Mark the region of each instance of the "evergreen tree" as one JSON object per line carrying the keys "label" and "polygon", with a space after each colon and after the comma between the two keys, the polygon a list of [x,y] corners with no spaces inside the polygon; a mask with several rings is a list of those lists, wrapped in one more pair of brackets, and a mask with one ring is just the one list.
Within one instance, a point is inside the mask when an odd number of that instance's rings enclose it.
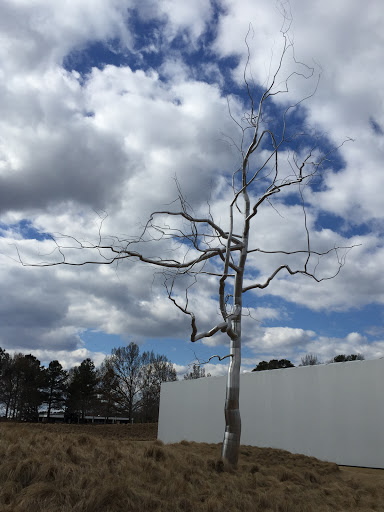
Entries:
{"label": "evergreen tree", "polygon": [[40,365],[40,361],[33,355],[24,355],[20,353],[10,356],[3,349],[0,356],[1,362],[0,379],[1,379],[0,402],[5,406],[5,417],[10,419],[22,421],[37,421],[38,417],[38,409],[43,400],[44,370]]}
{"label": "evergreen tree", "polygon": [[49,421],[52,408],[53,409],[62,409],[65,404],[66,394],[68,383],[68,372],[64,370],[61,364],[56,360],[50,362],[48,368],[45,369],[45,385],[44,402],[47,406],[47,420]]}
{"label": "evergreen tree", "polygon": [[12,375],[13,371],[13,361],[11,357],[4,349],[0,348],[0,403],[5,409],[5,418],[8,418],[12,397],[13,383],[13,379]]}
{"label": "evergreen tree", "polygon": [[98,376],[93,362],[90,358],[86,358],[78,367],[73,368],[70,372],[68,391],[66,404],[67,408],[67,415],[78,421],[84,421],[87,414],[91,414],[95,408],[97,400],[97,394]]}
{"label": "evergreen tree", "polygon": [[98,395],[99,399],[98,404],[98,411],[100,415],[105,417],[106,422],[110,416],[115,416],[116,414],[120,414],[118,395],[116,390],[118,386],[118,378],[110,362],[109,358],[106,358],[101,365],[98,371],[99,384],[98,389]]}
{"label": "evergreen tree", "polygon": [[264,361],[262,361],[251,371],[261,371],[277,369],[281,369],[293,367],[295,366],[288,360],[286,359],[276,360],[278,359],[273,359],[268,362]]}
{"label": "evergreen tree", "polygon": [[365,359],[364,355],[360,354],[353,354],[349,355],[341,354],[334,357],[330,362],[346,362],[359,360],[363,360]]}

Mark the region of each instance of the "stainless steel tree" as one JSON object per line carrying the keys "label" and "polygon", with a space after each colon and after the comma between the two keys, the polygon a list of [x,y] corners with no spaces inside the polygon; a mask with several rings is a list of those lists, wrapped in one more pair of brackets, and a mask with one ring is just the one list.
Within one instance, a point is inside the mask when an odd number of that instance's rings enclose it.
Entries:
{"label": "stainless steel tree", "polygon": [[[305,276],[317,282],[336,277],[344,263],[349,247],[332,247],[324,251],[314,250],[311,244],[303,192],[305,187],[312,187],[314,180],[323,170],[330,154],[337,151],[345,141],[336,148],[325,150],[321,139],[299,131],[294,124],[294,114],[304,101],[315,93],[318,81],[313,69],[296,61],[288,35],[285,30],[282,34],[284,45],[277,67],[264,90],[254,85],[249,70],[250,53],[246,38],[248,57],[244,72],[244,90],[248,99],[249,110],[239,119],[235,119],[228,102],[228,110],[239,131],[238,142],[233,137],[229,140],[239,155],[240,165],[233,173],[229,186],[232,192],[224,222],[215,219],[208,203],[206,215],[196,215],[184,196],[181,185],[176,179],[178,199],[166,209],[153,212],[138,237],[103,236],[101,221],[97,243],[84,242],[71,236],[65,236],[67,244],[63,245],[62,236],[55,238],[59,259],[53,262],[40,263],[36,266],[103,264],[111,264],[126,260],[135,260],[160,269],[167,296],[179,310],[190,317],[192,342],[224,332],[229,338],[230,351],[225,357],[213,356],[209,359],[229,359],[225,406],[225,429],[222,453],[223,460],[233,467],[237,466],[240,445],[241,425],[239,405],[243,304],[243,295],[251,290],[267,288],[280,273]],[[251,237],[258,214],[265,205],[275,207],[271,200],[278,194],[283,194],[287,189],[295,191],[297,203],[302,206],[302,219],[305,244],[301,247],[296,246],[291,250],[253,247]],[[202,332],[198,331],[198,312],[191,309],[191,287],[207,276],[217,280],[217,299],[221,320]],[[277,255],[288,258],[286,262],[278,264],[269,275],[258,281],[254,279],[254,272],[246,273],[256,267],[247,265],[247,260],[251,253],[253,258],[260,255]],[[281,99],[289,90],[289,84],[293,77],[305,80],[312,78],[314,82],[312,94],[289,105]],[[335,257],[334,271],[324,276],[318,274],[319,258]],[[292,51],[292,62],[297,68],[281,82],[280,77],[288,51]],[[155,258],[148,248],[153,244],[162,244],[167,241],[171,244],[171,255],[161,249]],[[84,261],[70,259],[70,247],[87,250]],[[184,282],[189,279],[182,295],[175,291],[180,279]],[[94,251],[98,257],[88,259],[88,251]],[[175,240],[179,245],[179,251],[174,251]],[[27,264],[20,258],[22,265]]]}

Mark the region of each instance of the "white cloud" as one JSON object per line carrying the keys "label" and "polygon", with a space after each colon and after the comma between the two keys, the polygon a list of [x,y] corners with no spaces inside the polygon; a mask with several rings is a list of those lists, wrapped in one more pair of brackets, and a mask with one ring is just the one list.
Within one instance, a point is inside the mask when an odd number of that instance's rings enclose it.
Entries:
{"label": "white cloud", "polygon": [[89,358],[94,362],[96,367],[100,366],[105,357],[105,353],[91,351],[84,348],[80,348],[75,350],[60,350],[38,349],[34,349],[26,350],[24,346],[19,347],[7,350],[11,354],[19,352],[31,354],[37,358],[41,363],[47,365],[54,360],[58,360],[62,367],[67,370],[72,368],[75,366],[79,366],[84,359]]}
{"label": "white cloud", "polygon": [[263,334],[248,342],[247,346],[258,352],[269,352],[271,353],[282,349],[285,352],[293,347],[299,347],[306,344],[315,336],[315,332],[298,328],[280,327],[268,327],[263,330]]}
{"label": "white cloud", "polygon": [[347,335],[346,340],[348,343],[355,344],[361,343],[365,341],[366,341],[366,337],[362,336],[360,333],[356,332],[352,332]]}
{"label": "white cloud", "polygon": [[53,3],[48,0],[14,1],[6,0],[2,3],[1,12],[1,60],[7,72],[17,72],[21,69],[41,69],[56,64],[61,64],[63,58],[73,50],[79,48],[93,41],[119,38],[126,47],[132,48],[132,38],[126,26],[127,9],[133,6],[133,2],[126,0],[121,1],[113,0],[71,0],[60,3]]}
{"label": "white cloud", "polygon": [[336,356],[340,354],[348,355],[353,354],[361,354],[367,359],[375,359],[384,357],[384,340],[370,341],[364,336],[357,332],[352,332],[341,338],[334,337],[320,336],[315,332],[310,330],[297,329],[284,327],[276,327],[274,328],[265,328],[253,341],[245,343],[255,355],[252,357],[244,357],[242,360],[242,366],[243,370],[248,371],[252,370],[261,360],[281,359],[286,358],[296,365],[301,364],[301,358],[307,354],[313,354],[317,356],[319,361],[325,363],[329,362]]}
{"label": "white cloud", "polygon": [[[369,8],[362,11],[360,2],[341,1],[335,5],[325,2],[314,4],[299,0],[292,0],[290,4],[293,19],[290,35],[294,41],[297,60],[311,64],[317,62],[323,69],[320,85],[315,95],[305,105],[308,122],[327,135],[336,147],[348,136],[356,139],[355,143],[344,146],[342,153],[346,166],[342,173],[329,173],[325,181],[326,191],[316,194],[316,204],[357,223],[383,217],[378,191],[383,179],[381,168],[381,157],[384,141],[383,137],[374,133],[369,120],[373,117],[381,127],[384,122],[384,73],[381,66],[383,41],[382,25],[384,14],[379,1],[372,1]],[[251,50],[251,63],[252,73],[257,83],[262,83],[268,78],[272,46],[275,41],[272,62],[279,58],[282,38],[277,35],[281,21],[277,6],[286,2],[273,4],[267,1],[255,3],[250,1],[244,2],[240,10],[236,0],[224,0],[225,12],[221,15],[218,36],[214,47],[220,56],[238,55],[242,57],[238,67],[237,78],[241,82],[246,56],[244,52],[244,36],[251,21],[253,28],[249,42]],[[291,89],[291,94],[298,99],[304,96],[308,85],[305,80],[298,80]],[[292,65],[288,55],[287,64]]]}
{"label": "white cloud", "polygon": [[[347,310],[351,308],[363,306],[375,302],[383,305],[384,300],[383,289],[383,278],[380,270],[383,256],[383,251],[380,238],[370,235],[366,235],[342,241],[341,245],[348,245],[356,243],[362,244],[348,252],[344,266],[339,274],[333,279],[317,283],[305,276],[290,276],[283,272],[272,284],[266,292],[282,297],[294,303],[304,305],[315,310]],[[321,269],[320,276],[331,276],[338,268],[336,259],[329,257]],[[327,247],[333,247],[330,240]],[[340,257],[344,251],[339,251]]]}
{"label": "white cloud", "polygon": [[165,27],[165,35],[171,40],[181,33],[184,38],[188,37],[187,41],[191,43],[196,43],[197,39],[201,36],[210,20],[212,13],[212,8],[211,3],[204,0],[196,0],[193,2],[180,2],[177,0],[164,0],[161,2],[150,2],[151,5],[156,6],[159,16],[167,18],[167,23]]}
{"label": "white cloud", "polygon": [[[238,141],[238,130],[228,115],[227,102],[222,90],[224,75],[216,56],[241,58],[233,76],[240,82],[246,57],[244,38],[251,20],[255,31],[250,43],[252,75],[259,84],[267,80],[270,62],[279,57],[281,15],[272,2],[221,0],[217,35],[209,49],[205,46],[204,31],[213,24],[213,3],[204,0],[186,3],[169,0],[154,1],[74,0],[60,3],[43,0],[4,1],[0,8],[0,109],[0,206],[5,226],[27,218],[40,231],[68,233],[86,240],[98,239],[98,219],[92,209],[108,211],[103,232],[127,238],[139,232],[149,213],[170,204],[177,194],[173,179],[177,175],[186,198],[199,214],[208,212],[207,199],[214,218],[226,225],[229,176],[238,163],[238,154],[222,142],[226,134]],[[382,70],[383,14],[380,1],[372,1],[364,13],[357,1],[311,4],[302,0],[291,0],[296,57],[310,64],[313,57],[325,69],[318,91],[303,111],[306,121],[328,136],[330,143],[338,146],[346,136],[356,137],[356,142],[342,147],[344,169],[337,172],[329,170],[315,192],[307,191],[307,223],[312,232],[311,247],[324,251],[335,245],[364,244],[349,253],[346,264],[337,279],[318,284],[308,279],[279,274],[267,291],[249,296],[274,295],[315,310],[341,310],[384,302],[382,273],[382,168],[383,136],[373,130],[371,120],[384,128],[384,74]],[[83,354],[82,333],[87,327],[125,336],[188,338],[191,321],[166,300],[160,277],[152,283],[153,271],[131,261],[115,270],[109,267],[25,269],[2,257],[1,279],[6,293],[0,301],[0,344],[21,346],[28,350],[68,351],[70,362]],[[320,349],[319,354],[327,358],[333,347],[350,352],[359,349],[367,355],[381,355],[381,341],[372,342],[353,332],[344,339],[318,338],[313,331],[283,327],[284,315],[273,308],[253,307],[244,319],[245,342],[260,354],[294,354],[294,347]],[[269,250],[306,248],[306,235],[300,206],[285,204],[280,198],[259,214],[251,239],[252,247]],[[137,57],[167,51],[156,70],[110,65],[92,69],[87,77],[63,69],[64,59],[76,59],[76,52],[99,40],[109,44],[114,40],[114,51]],[[190,307],[199,312],[199,329],[209,329],[220,320],[216,300],[217,278],[211,278],[197,293],[197,286],[191,290]],[[48,259],[49,245],[20,240],[22,231],[1,226],[1,253],[16,256],[11,245],[16,239],[24,259]],[[254,253],[248,258],[253,279],[264,280],[287,257]],[[323,211],[344,217],[341,230],[322,229],[317,226],[318,215]],[[131,9],[137,7],[139,17],[154,24],[144,44],[136,35]],[[187,54],[200,45],[209,61],[190,64]],[[336,259],[328,258],[317,269],[326,276],[338,269]],[[308,82],[296,82],[290,97],[294,99],[306,94]],[[239,99],[231,98],[232,113],[239,118],[244,110]],[[354,227],[365,222],[371,233],[355,236]],[[224,335],[204,340],[210,346],[228,342]],[[166,248],[162,242],[146,249],[159,256]],[[280,327],[265,327],[251,319],[280,322]],[[303,257],[289,256],[291,266],[303,264]],[[178,36],[181,50],[167,46]],[[182,249],[173,243],[169,250],[181,255]],[[282,158],[282,173],[290,170]],[[181,285],[174,290],[182,298]]]}
{"label": "white cloud", "polygon": [[367,359],[376,359],[384,357],[384,341],[380,340],[368,342],[367,338],[356,332],[353,332],[348,334],[345,338],[336,338],[320,336],[318,337],[306,346],[306,353],[312,353],[318,355],[320,360],[324,362],[328,362],[336,356],[340,354],[348,355],[351,354],[362,354]]}

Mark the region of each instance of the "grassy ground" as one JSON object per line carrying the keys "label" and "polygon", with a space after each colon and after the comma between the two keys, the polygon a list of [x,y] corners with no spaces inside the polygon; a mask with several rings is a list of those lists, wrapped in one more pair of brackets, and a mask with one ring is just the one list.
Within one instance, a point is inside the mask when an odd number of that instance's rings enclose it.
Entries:
{"label": "grassy ground", "polygon": [[230,471],[220,462],[220,446],[185,442],[165,446],[156,439],[156,425],[112,425],[100,426],[12,424],[0,422],[0,512],[65,512],[69,511],[94,512],[179,512],[221,512],[248,511],[257,512],[384,511],[384,472],[376,470],[354,470],[285,451],[242,446],[238,470]]}

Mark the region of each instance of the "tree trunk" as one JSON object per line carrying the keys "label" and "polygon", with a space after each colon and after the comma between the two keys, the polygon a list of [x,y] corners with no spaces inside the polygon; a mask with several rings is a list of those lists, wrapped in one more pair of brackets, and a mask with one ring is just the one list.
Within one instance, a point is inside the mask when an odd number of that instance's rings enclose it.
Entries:
{"label": "tree trunk", "polygon": [[133,398],[130,392],[128,408],[129,423],[132,423],[132,419],[133,403]]}
{"label": "tree trunk", "polygon": [[231,354],[227,380],[225,408],[225,418],[226,424],[222,450],[222,459],[235,469],[238,462],[241,432],[241,421],[239,404],[240,390],[241,341],[242,303],[244,269],[247,257],[249,234],[249,222],[248,218],[250,210],[250,204],[248,195],[246,189],[246,161],[243,167],[243,183],[244,189],[242,195],[245,202],[243,232],[242,236],[243,246],[240,255],[235,279],[233,304],[234,309],[237,313],[232,322],[232,328],[230,350]]}
{"label": "tree trunk", "polygon": [[241,431],[241,421],[239,404],[240,388],[241,343],[242,299],[243,272],[239,271],[236,276],[234,295],[234,309],[238,311],[237,315],[232,322],[232,331],[230,349],[231,356],[228,371],[226,391],[225,412],[225,418],[226,424],[223,444],[222,449],[222,459],[234,468],[237,466],[239,451]]}
{"label": "tree trunk", "polygon": [[11,398],[9,397],[7,401],[6,406],[5,418],[8,419],[8,417],[10,406]]}
{"label": "tree trunk", "polygon": [[243,272],[246,258],[246,254],[248,243],[247,230],[245,229],[243,238],[245,242],[239,261],[239,269],[236,274],[234,292],[234,310],[238,312],[232,322],[232,328],[230,350],[231,355],[227,379],[225,409],[225,418],[226,424],[222,452],[222,459],[234,468],[237,466],[239,451],[241,431],[241,421],[239,405],[240,385],[241,345],[242,302]]}
{"label": "tree trunk", "polygon": [[240,329],[240,333],[235,338],[231,340],[230,352],[231,356],[228,371],[226,391],[225,410],[225,420],[226,424],[222,449],[222,456],[223,460],[233,467],[237,466],[239,451],[241,431],[241,420],[239,406],[240,376],[241,352],[241,315],[238,321]]}
{"label": "tree trunk", "polygon": [[50,417],[52,404],[52,400],[53,390],[51,386],[50,391],[48,403],[47,416],[47,420],[48,424],[50,421]]}

